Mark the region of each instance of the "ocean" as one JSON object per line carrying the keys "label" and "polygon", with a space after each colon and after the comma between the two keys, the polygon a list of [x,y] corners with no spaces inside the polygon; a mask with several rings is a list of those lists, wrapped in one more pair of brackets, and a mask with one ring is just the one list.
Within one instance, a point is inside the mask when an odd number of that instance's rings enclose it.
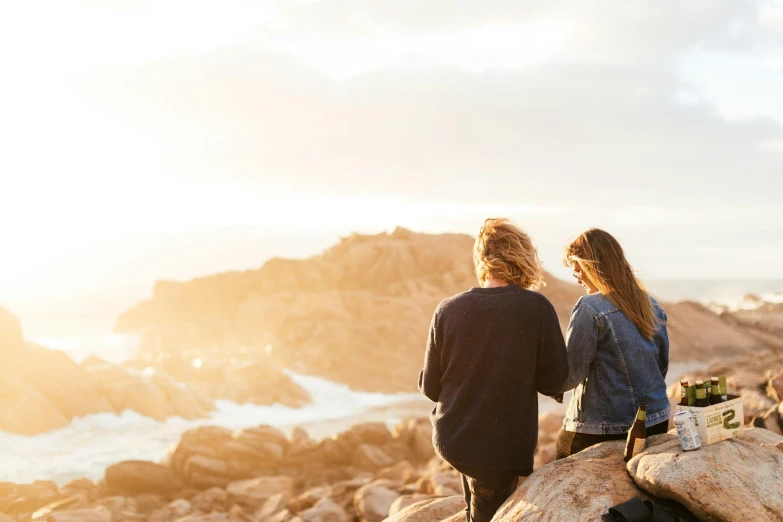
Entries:
{"label": "ocean", "polygon": [[[186,430],[202,425],[213,424],[233,429],[268,424],[286,430],[301,424],[315,437],[328,436],[330,429],[343,429],[356,421],[384,421],[392,425],[408,414],[425,415],[431,405],[417,393],[386,394],[359,392],[322,378],[291,373],[291,377],[312,395],[313,403],[301,408],[290,408],[279,405],[269,406],[243,405],[218,400],[217,409],[208,419],[192,421],[176,418],[160,422],[129,411],[118,414],[98,414],[76,419],[63,429],[33,436],[23,436],[0,432],[0,449],[3,465],[0,469],[0,481],[23,483],[41,479],[63,483],[76,478],[86,477],[95,480],[101,478],[106,467],[116,462],[132,459],[160,461]],[[19,314],[24,326],[26,338],[50,348],[62,350],[78,362],[93,354],[118,364],[132,356],[138,341],[137,336],[111,334],[114,320],[123,307],[110,307],[94,313],[45,313],[34,311]],[[650,281],[649,288],[663,301],[685,300],[726,304],[737,303],[747,294],[752,293],[777,301],[783,298],[783,280],[761,281]],[[700,363],[683,363],[670,367],[670,380],[704,365]],[[540,397],[540,410],[563,408],[548,398]]]}

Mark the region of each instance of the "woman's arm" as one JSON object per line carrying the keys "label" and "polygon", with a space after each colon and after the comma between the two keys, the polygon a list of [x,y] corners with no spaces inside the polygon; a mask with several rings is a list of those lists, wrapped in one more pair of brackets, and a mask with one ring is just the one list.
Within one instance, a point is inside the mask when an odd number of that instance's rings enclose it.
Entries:
{"label": "woman's arm", "polygon": [[425,353],[424,366],[419,375],[418,387],[421,393],[434,402],[438,402],[439,395],[441,390],[441,375],[440,352],[438,344],[437,328],[438,310],[436,310],[432,319]]}
{"label": "woman's arm", "polygon": [[598,321],[594,312],[588,305],[580,302],[573,309],[566,336],[566,348],[569,370],[569,374],[563,386],[563,391],[567,391],[576,387],[588,377],[591,364],[596,357],[599,333]]}

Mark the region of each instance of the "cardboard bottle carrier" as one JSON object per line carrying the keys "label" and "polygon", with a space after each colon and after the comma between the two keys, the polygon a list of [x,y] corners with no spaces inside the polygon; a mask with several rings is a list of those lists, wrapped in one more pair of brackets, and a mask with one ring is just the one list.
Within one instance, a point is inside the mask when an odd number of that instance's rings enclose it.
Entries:
{"label": "cardboard bottle carrier", "polygon": [[744,411],[741,397],[734,395],[727,395],[727,402],[701,407],[676,405],[676,411],[690,411],[703,445],[709,445],[741,435],[744,430]]}

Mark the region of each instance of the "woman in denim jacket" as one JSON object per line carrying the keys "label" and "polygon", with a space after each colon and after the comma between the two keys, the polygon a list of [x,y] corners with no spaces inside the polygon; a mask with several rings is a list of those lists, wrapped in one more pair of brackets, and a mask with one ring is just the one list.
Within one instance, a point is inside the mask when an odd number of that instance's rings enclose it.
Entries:
{"label": "woman in denim jacket", "polygon": [[666,326],[667,317],[659,303],[648,294],[643,284],[635,276],[617,240],[601,229],[590,229],[582,234],[567,247],[564,256],[564,263],[572,268],[575,276],[589,294],[580,298],[573,310],[566,336],[569,376],[563,390],[575,389],[567,411],[557,445],[557,458],[564,458],[602,441],[624,439],[633,423],[640,403],[647,404],[646,426],[648,436],[667,432],[670,410],[665,381],[668,367],[669,344]]}

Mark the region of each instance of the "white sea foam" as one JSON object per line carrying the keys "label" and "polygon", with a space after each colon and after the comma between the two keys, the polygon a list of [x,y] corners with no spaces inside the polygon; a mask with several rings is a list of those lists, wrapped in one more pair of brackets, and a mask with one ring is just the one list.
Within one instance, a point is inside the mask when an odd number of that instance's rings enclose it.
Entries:
{"label": "white sea foam", "polygon": [[157,461],[164,457],[168,449],[177,442],[184,431],[200,425],[217,425],[233,429],[261,425],[286,426],[354,416],[369,409],[418,398],[417,394],[396,394],[392,395],[352,391],[346,386],[317,377],[290,374],[292,378],[312,395],[314,402],[301,408],[291,408],[280,405],[260,406],[247,404],[241,405],[228,401],[217,401],[216,410],[209,419],[190,421],[174,417],[162,423],[127,410],[120,415],[98,414],[75,419],[63,429],[33,436],[21,436],[0,432],[0,480],[21,483],[42,479],[63,483],[71,479],[84,477],[100,479],[106,467],[119,461],[137,459]]}

